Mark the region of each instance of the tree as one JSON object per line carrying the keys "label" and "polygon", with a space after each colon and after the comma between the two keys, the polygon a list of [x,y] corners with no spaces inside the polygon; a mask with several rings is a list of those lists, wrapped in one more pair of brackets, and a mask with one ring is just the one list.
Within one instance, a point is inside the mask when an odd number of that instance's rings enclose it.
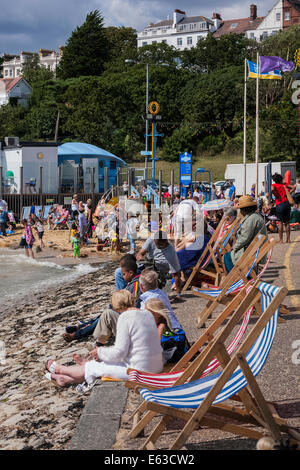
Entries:
{"label": "tree", "polygon": [[64,79],[83,76],[97,76],[101,75],[105,67],[105,63],[108,59],[109,55],[109,43],[104,32],[103,18],[97,9],[87,15],[85,22],[73,32],[66,44],[57,72],[58,77]]}
{"label": "tree", "polygon": [[33,56],[27,56],[24,64],[22,68],[22,75],[25,80],[32,86],[38,82],[43,82],[54,78],[54,73],[50,70],[40,65],[40,61],[38,55],[34,54]]}

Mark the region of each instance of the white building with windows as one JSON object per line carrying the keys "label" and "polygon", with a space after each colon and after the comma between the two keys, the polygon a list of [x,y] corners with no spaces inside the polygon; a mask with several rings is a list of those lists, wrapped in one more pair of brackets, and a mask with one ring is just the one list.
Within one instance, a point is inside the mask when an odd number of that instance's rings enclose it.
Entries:
{"label": "white building with windows", "polygon": [[206,37],[209,32],[214,32],[218,28],[220,21],[220,16],[215,13],[213,19],[209,19],[203,16],[196,16],[188,17],[184,11],[176,9],[173,14],[173,18],[164,20],[157,23],[150,23],[142,32],[138,33],[138,47],[140,47],[157,43],[165,43],[180,50],[189,49],[195,46],[199,39]]}
{"label": "white building with windows", "polygon": [[[268,37],[268,36],[277,34],[279,31],[283,29],[283,1],[279,0],[267,14],[262,20],[256,29],[251,30],[251,29],[246,32],[246,37],[254,39],[258,41],[261,41]],[[256,6],[254,5],[252,6],[255,7],[255,16],[256,14]]]}
{"label": "white building with windows", "polygon": [[38,56],[40,66],[49,69],[55,73],[56,68],[62,56],[63,50],[63,46],[60,46],[58,52],[52,50],[40,49],[38,53],[34,52],[29,52],[21,51],[20,55],[15,55],[7,54],[3,53],[4,61],[2,67],[2,74],[3,78],[9,79],[16,78],[22,75],[22,70],[24,65],[27,60],[35,56]]}

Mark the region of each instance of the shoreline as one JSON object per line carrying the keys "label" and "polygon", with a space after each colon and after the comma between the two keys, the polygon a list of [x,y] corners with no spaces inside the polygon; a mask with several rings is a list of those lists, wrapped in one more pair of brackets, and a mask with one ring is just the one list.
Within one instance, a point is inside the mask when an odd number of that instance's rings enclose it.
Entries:
{"label": "shoreline", "polygon": [[93,341],[92,337],[70,343],[66,343],[62,336],[67,324],[74,324],[80,320],[84,321],[96,317],[104,306],[108,304],[114,288],[114,262],[110,262],[107,270],[100,270],[80,276],[60,286],[52,286],[44,293],[30,294],[13,304],[7,305],[1,316],[1,339],[4,344],[5,355],[0,364],[0,425],[0,449],[5,450],[44,449],[64,450],[68,445],[89,395],[76,392],[75,387],[59,389],[44,378],[44,365],[47,359],[53,357],[66,365],[73,364],[72,353],[85,354]]}

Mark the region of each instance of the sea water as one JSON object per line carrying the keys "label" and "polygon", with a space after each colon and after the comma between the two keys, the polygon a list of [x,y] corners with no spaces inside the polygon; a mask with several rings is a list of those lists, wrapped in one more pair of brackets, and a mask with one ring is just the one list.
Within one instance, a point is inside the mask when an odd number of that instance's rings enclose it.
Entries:
{"label": "sea water", "polygon": [[79,264],[76,266],[65,266],[57,264],[53,262],[41,261],[27,257],[23,251],[0,248],[0,312],[1,310],[1,303],[12,301],[19,300],[26,295],[38,293],[41,294],[47,293],[47,289],[74,280],[80,276],[97,270],[100,268],[85,264]]}

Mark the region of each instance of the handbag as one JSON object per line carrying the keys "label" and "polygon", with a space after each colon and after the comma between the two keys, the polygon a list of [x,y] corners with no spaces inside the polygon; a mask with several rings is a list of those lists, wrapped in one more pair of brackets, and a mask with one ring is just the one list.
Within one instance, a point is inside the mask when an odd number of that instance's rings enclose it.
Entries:
{"label": "handbag", "polygon": [[294,200],[290,194],[290,193],[286,187],[284,187],[285,189],[286,194],[288,201],[291,206],[294,206],[295,203]]}

